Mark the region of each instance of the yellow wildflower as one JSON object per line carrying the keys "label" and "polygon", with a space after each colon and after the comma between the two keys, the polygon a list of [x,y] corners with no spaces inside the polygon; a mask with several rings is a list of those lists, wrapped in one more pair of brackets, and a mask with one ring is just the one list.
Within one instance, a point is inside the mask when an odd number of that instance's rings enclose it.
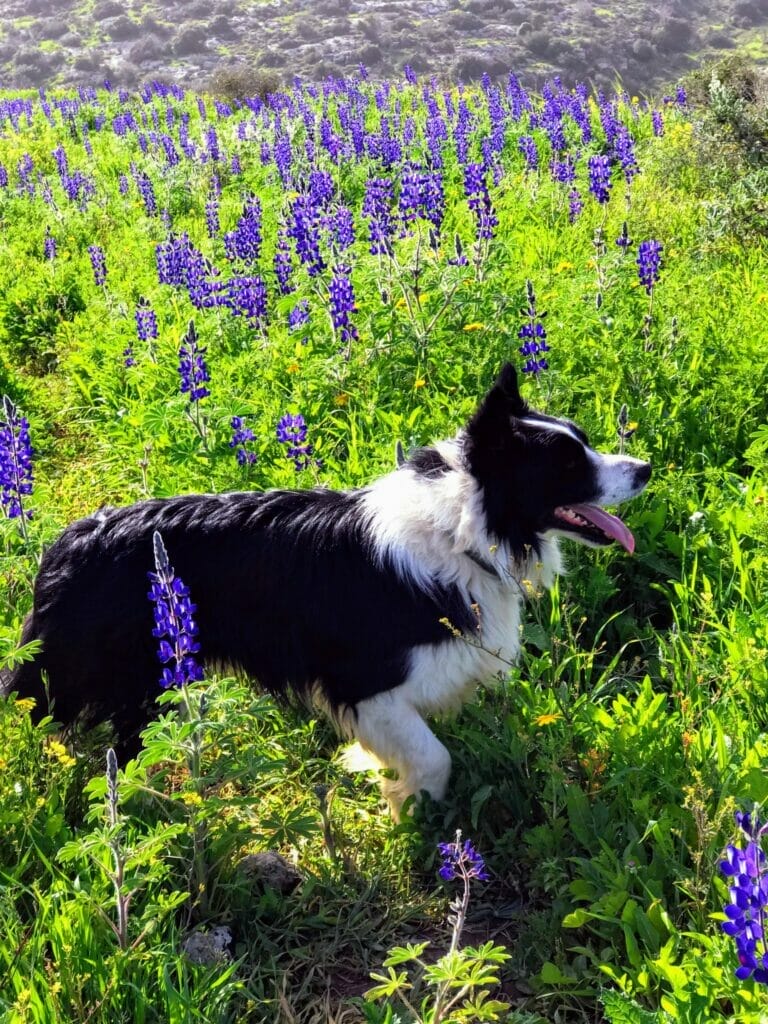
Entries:
{"label": "yellow wildflower", "polygon": [[418,389],[424,387],[426,384],[426,380],[422,378],[417,378],[414,383],[414,389]]}
{"label": "yellow wildflower", "polygon": [[483,330],[485,329],[485,325],[480,322],[471,322],[471,323],[464,325],[463,329],[465,332],[469,332]]}
{"label": "yellow wildflower", "polygon": [[538,715],[534,721],[537,726],[542,726],[551,725],[563,717],[560,713],[545,713],[545,714]]}

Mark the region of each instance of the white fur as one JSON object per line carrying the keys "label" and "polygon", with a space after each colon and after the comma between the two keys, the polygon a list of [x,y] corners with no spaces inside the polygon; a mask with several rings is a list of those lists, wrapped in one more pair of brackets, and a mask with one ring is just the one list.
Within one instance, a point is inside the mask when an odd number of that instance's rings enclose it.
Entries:
{"label": "white fur", "polygon": [[[476,635],[418,647],[412,651],[407,679],[400,686],[357,703],[356,714],[345,717],[345,729],[377,763],[397,772],[397,781],[386,781],[382,787],[397,820],[406,797],[424,790],[439,801],[445,794],[451,767],[450,755],[428,728],[423,716],[456,711],[477,685],[508,669],[520,652],[521,610],[527,596],[551,586],[562,565],[556,537],[546,537],[542,543],[542,554],[517,563],[506,548],[487,534],[482,509],[482,495],[476,480],[461,463],[458,440],[436,446],[452,470],[438,477],[425,478],[406,466],[378,480],[365,490],[364,505],[379,559],[390,562],[402,578],[428,590],[435,583],[456,585],[467,603],[477,608],[478,621]],[[357,754],[347,755],[348,767],[360,762]],[[482,568],[470,554],[482,560],[489,568]]]}

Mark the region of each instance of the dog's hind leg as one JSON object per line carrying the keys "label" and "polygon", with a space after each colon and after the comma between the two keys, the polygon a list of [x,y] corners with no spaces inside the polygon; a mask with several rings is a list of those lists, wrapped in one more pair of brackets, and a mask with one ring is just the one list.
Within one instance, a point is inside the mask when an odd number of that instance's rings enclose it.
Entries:
{"label": "dog's hind leg", "polygon": [[378,766],[396,772],[397,779],[382,779],[381,785],[382,792],[389,804],[393,818],[399,821],[404,803],[411,794],[417,797],[425,790],[433,799],[440,800],[445,796],[451,769],[451,758],[449,752],[431,731],[421,714],[394,689],[359,702],[347,721],[347,727],[364,751],[372,755]]}

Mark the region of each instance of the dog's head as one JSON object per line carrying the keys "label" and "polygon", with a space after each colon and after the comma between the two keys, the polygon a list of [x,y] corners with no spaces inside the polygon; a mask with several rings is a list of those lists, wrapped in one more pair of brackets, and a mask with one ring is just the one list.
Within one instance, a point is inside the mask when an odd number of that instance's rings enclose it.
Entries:
{"label": "dog's head", "polygon": [[569,420],[557,419],[530,408],[519,393],[517,374],[512,364],[507,364],[466,428],[464,448],[468,466],[481,488],[489,533],[508,543],[513,551],[522,553],[526,548],[538,549],[538,542],[548,534],[559,535],[598,547],[617,541],[630,553],[634,550],[634,538],[622,520],[604,510],[604,506],[618,504],[641,493],[651,476],[651,464],[628,456],[599,453],[590,447],[585,433]]}

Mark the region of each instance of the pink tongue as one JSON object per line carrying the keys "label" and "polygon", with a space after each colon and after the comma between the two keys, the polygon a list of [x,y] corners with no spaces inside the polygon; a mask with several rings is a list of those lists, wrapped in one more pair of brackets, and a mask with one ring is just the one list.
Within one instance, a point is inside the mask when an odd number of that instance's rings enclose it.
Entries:
{"label": "pink tongue", "polygon": [[577,514],[588,520],[600,529],[608,536],[619,542],[631,555],[634,551],[635,541],[633,535],[622,520],[597,506],[588,504],[574,504],[569,507]]}

